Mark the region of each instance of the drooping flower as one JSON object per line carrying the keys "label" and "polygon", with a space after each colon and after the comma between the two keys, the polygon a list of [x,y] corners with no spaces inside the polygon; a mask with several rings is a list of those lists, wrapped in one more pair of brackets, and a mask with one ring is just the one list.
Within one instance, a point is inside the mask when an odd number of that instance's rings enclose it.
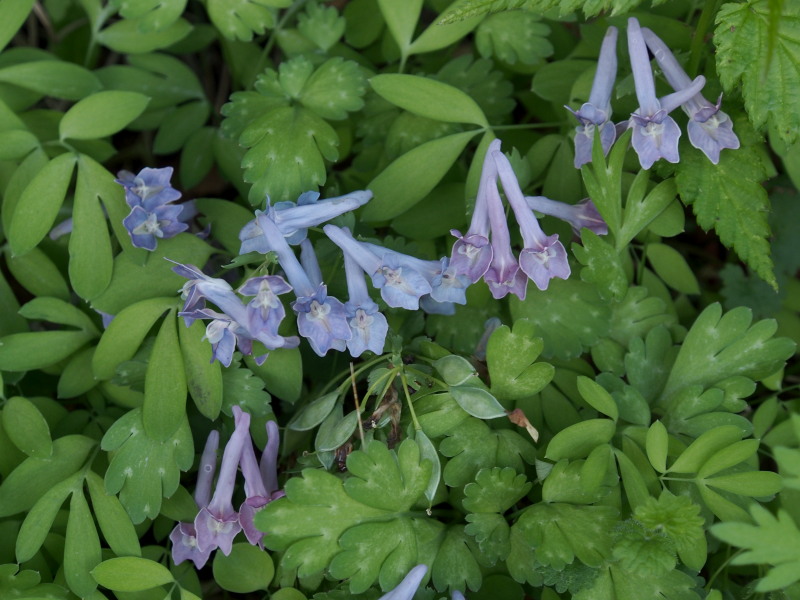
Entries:
{"label": "drooping flower", "polygon": [[224,450],[216,486],[214,493],[209,503],[201,508],[194,522],[198,549],[204,552],[218,548],[226,555],[230,554],[233,540],[242,528],[239,522],[238,514],[233,508],[232,499],[238,466],[245,444],[250,441],[249,429],[250,417],[249,413],[241,413],[235,421],[235,428]]}
{"label": "drooping flower", "polygon": [[401,256],[386,248],[380,257],[372,250],[370,244],[355,240],[348,230],[327,224],[323,229],[327,236],[348,255],[371,277],[373,285],[381,290],[381,296],[389,306],[415,310],[419,310],[419,299],[432,291],[430,283],[412,267],[402,264]]}
{"label": "drooping flower", "polygon": [[698,76],[690,85],[660,99],[657,98],[646,44],[637,19],[628,18],[628,45],[637,98],[640,106],[637,113],[632,113],[629,125],[633,130],[632,145],[639,158],[642,168],[649,169],[658,159],[662,158],[676,164],[679,160],[678,143],[681,132],[676,122],[669,116],[670,112],[700,92],[705,83],[704,76]]}
{"label": "drooping flower", "polygon": [[601,144],[605,155],[609,151],[616,137],[615,124],[609,120],[612,114],[610,102],[611,95],[616,76],[617,68],[616,47],[618,31],[616,27],[610,26],[607,31],[601,47],[597,68],[588,102],[583,104],[578,111],[573,111],[570,107],[566,107],[576,117],[580,124],[576,129],[575,138],[575,150],[574,167],[578,168],[591,161],[592,147],[595,131],[599,132]]}
{"label": "drooping flower", "polygon": [[507,158],[497,150],[493,154],[506,197],[514,213],[522,235],[524,247],[519,256],[519,267],[533,281],[540,290],[547,289],[550,279],[555,278],[567,279],[571,273],[565,248],[558,239],[558,234],[547,236],[542,230],[527,204],[511,165]]}
{"label": "drooping flower", "polygon": [[347,341],[347,347],[352,357],[359,357],[366,349],[380,355],[383,351],[386,336],[388,332],[388,323],[384,315],[378,311],[378,305],[369,297],[363,271],[351,256],[345,253],[344,260],[349,299],[345,304],[348,321],[352,334],[351,339]]}
{"label": "drooping flower", "polygon": [[607,225],[592,201],[588,198],[576,204],[572,205],[552,200],[542,196],[526,196],[525,201],[530,209],[548,216],[552,216],[567,222],[571,225],[573,232],[579,236],[582,228],[586,228],[598,235],[606,235],[608,231]]}
{"label": "drooping flower", "polygon": [[336,217],[356,209],[368,202],[372,197],[372,192],[368,190],[351,192],[343,196],[318,201],[319,196],[318,192],[304,192],[296,202],[285,201],[270,205],[268,200],[266,211],[256,211],[256,219],[247,223],[238,236],[242,242],[240,254],[255,251],[264,254],[271,250],[269,239],[259,224],[259,217],[264,214],[271,219],[288,243],[292,245],[300,244],[306,237],[308,227],[315,227]]}
{"label": "drooping flower", "polygon": [[[732,122],[729,116],[720,110],[721,95],[715,104],[708,101],[701,93],[697,93],[681,105],[689,118],[687,127],[690,143],[696,148],[704,152],[713,164],[718,164],[721,150],[726,148],[735,149],[741,147],[738,138],[733,131]],[[678,91],[690,87],[692,82],[666,44],[653,32],[647,28],[642,28],[641,31],[647,46],[653,54],[665,77],[674,90]]]}
{"label": "drooping flower", "polygon": [[[213,548],[209,547],[201,550],[197,542],[197,534],[194,524],[182,522],[177,524],[170,534],[170,539],[172,543],[172,558],[176,565],[186,560],[191,560],[197,569],[201,569],[206,563]],[[204,450],[201,456],[201,460],[198,472],[194,498],[199,509],[205,507],[210,503],[213,478],[216,466],[216,454],[219,442],[219,433],[214,429],[208,436]]]}
{"label": "drooping flower", "polygon": [[424,564],[419,564],[410,570],[400,583],[394,588],[382,596],[377,600],[412,600],[417,591],[422,580],[426,575],[428,567]]}

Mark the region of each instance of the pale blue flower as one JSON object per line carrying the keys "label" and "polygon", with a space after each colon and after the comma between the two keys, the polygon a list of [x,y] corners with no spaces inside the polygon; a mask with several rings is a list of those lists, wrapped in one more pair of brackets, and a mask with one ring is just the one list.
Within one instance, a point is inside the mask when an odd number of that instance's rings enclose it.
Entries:
{"label": "pale blue flower", "polygon": [[554,217],[569,223],[574,233],[579,236],[582,228],[586,228],[598,235],[606,235],[608,231],[607,225],[592,201],[588,198],[576,204],[572,205],[552,200],[542,196],[526,196],[525,201],[530,209],[548,216]]}
{"label": "pale blue flower", "polygon": [[139,206],[149,212],[159,206],[176,201],[181,197],[181,193],[173,188],[170,182],[173,172],[173,167],[155,168],[145,167],[137,175],[125,170],[119,172],[115,181],[125,188],[125,196],[127,204],[132,208]]}
{"label": "pale blue flower", "polygon": [[378,600],[412,600],[421,583],[427,572],[428,568],[425,564],[420,564],[411,569],[401,582],[396,587],[380,597]]}
{"label": "pale blue flower", "polygon": [[385,343],[385,339],[388,332],[388,323],[384,315],[378,309],[378,305],[369,297],[363,271],[351,256],[345,253],[344,260],[349,299],[345,304],[345,308],[352,335],[351,339],[347,341],[347,348],[352,357],[357,357],[368,350],[376,354],[382,354]]}

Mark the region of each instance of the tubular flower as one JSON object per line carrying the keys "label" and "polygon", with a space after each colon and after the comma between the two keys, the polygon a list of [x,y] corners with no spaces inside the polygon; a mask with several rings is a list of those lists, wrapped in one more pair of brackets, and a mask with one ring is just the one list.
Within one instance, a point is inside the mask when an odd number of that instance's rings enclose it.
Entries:
{"label": "tubular flower", "polygon": [[[721,150],[726,148],[735,149],[741,147],[738,138],[733,131],[732,122],[729,116],[720,110],[721,95],[715,104],[710,102],[700,93],[696,93],[681,105],[689,118],[687,127],[690,143],[705,154],[713,164],[718,164]],[[676,92],[690,87],[692,82],[668,47],[657,35],[647,28],[642,28],[641,31],[647,46],[653,54],[666,79]]]}
{"label": "tubular flower", "polygon": [[639,103],[639,112],[631,115],[629,126],[633,129],[632,144],[639,157],[642,168],[649,169],[658,159],[663,158],[669,162],[677,163],[679,159],[678,142],[681,132],[676,122],[669,116],[670,112],[699,93],[705,83],[705,78],[699,75],[690,85],[660,99],[656,98],[655,87],[646,44],[638,20],[631,17],[628,22],[628,45],[636,92]]}
{"label": "tubular flower", "polygon": [[607,225],[592,201],[588,198],[574,205],[551,200],[543,196],[526,196],[525,201],[530,209],[548,216],[552,216],[569,223],[574,233],[579,236],[582,228],[586,228],[598,235],[606,235],[608,231]]}
{"label": "tubular flower", "polygon": [[566,107],[576,117],[580,124],[576,129],[575,138],[575,150],[574,167],[578,168],[591,161],[592,147],[595,131],[599,132],[601,144],[605,155],[609,151],[616,137],[615,124],[609,120],[612,114],[610,102],[611,95],[616,76],[617,68],[616,47],[618,32],[616,27],[610,26],[607,31],[601,47],[597,68],[588,102],[583,104],[578,111],[573,111],[570,107]]}
{"label": "tubular flower", "polygon": [[384,315],[379,312],[377,304],[369,297],[363,271],[353,258],[345,253],[344,260],[349,299],[345,304],[345,308],[352,335],[351,339],[347,341],[347,347],[352,357],[359,357],[366,349],[377,354],[382,353],[388,331],[388,323]]}

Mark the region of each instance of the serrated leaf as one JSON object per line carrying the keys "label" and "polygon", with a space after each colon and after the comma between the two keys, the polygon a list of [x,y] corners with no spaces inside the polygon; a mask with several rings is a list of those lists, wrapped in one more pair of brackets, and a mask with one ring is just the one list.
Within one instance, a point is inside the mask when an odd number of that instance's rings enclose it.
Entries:
{"label": "serrated leaf", "polygon": [[573,254],[584,267],[580,272],[581,279],[594,285],[603,299],[620,301],[628,290],[628,278],[626,274],[619,254],[611,244],[587,228],[583,228],[581,232],[582,245],[572,244]]}
{"label": "serrated leaf", "polygon": [[325,53],[344,35],[346,27],[346,20],[334,6],[324,6],[316,4],[308,4],[304,13],[298,15],[298,31],[305,37],[310,40]]}
{"label": "serrated leaf", "polygon": [[152,560],[136,557],[119,557],[104,561],[95,567],[90,574],[102,586],[115,591],[124,592],[135,592],[145,590],[172,582],[174,577],[165,566]]}
{"label": "serrated leaf", "polygon": [[53,451],[53,446],[48,425],[45,419],[35,405],[25,398],[18,396],[8,398],[2,413],[2,425],[14,445],[29,456],[45,459],[51,456]]}
{"label": "serrated leaf", "polygon": [[[331,574],[340,579],[349,578],[351,592],[364,591],[380,576],[382,588],[394,587],[417,561],[416,552],[404,552],[394,560],[389,558],[396,549],[408,548],[410,544],[421,544],[423,540],[416,541],[418,535],[430,535],[430,531],[416,529],[415,522],[426,517],[414,517],[406,513],[423,493],[430,476],[430,463],[420,458],[418,446],[411,440],[405,440],[395,453],[379,442],[373,440],[364,450],[351,453],[346,462],[352,476],[345,482],[326,472],[309,469],[303,471],[302,476],[289,479],[285,487],[286,497],[270,503],[256,515],[256,526],[271,533],[263,539],[269,549],[283,551],[282,568],[296,569],[300,578],[320,572],[330,565]],[[363,526],[366,537],[347,533]],[[373,539],[381,546],[363,544],[364,539]]]}
{"label": "serrated leaf", "polygon": [[514,469],[494,467],[482,469],[476,474],[475,481],[464,487],[464,508],[473,513],[502,513],[506,511],[531,490],[532,485],[522,473],[517,473]]}
{"label": "serrated leaf", "polygon": [[146,95],[131,92],[110,90],[98,92],[82,99],[69,109],[64,115],[59,124],[59,135],[61,140],[69,139],[84,140],[105,137],[116,133],[124,128],[144,111],[150,100]]}
{"label": "serrated leaf", "polygon": [[363,97],[366,91],[366,80],[358,64],[352,61],[345,61],[338,57],[330,59],[317,68],[305,83],[299,96],[300,102],[306,107],[322,118],[334,120],[341,120],[346,118],[348,113],[360,110],[364,105]]}
{"label": "serrated leaf", "polygon": [[296,199],[302,192],[317,188],[326,182],[326,168],[324,160],[335,161],[338,157],[338,136],[331,126],[311,111],[297,107],[281,107],[271,111],[248,126],[240,137],[240,144],[251,149],[245,154],[242,164],[245,170],[244,180],[254,184],[249,197],[252,204],[261,204],[268,195],[273,202]]}
{"label": "serrated leaf", "polygon": [[719,164],[715,165],[699,152],[684,153],[677,168],[676,181],[679,193],[684,203],[691,204],[700,226],[705,230],[714,229],[725,246],[734,249],[739,257],[767,282],[776,287],[769,245],[770,230],[768,223],[769,202],[766,192],[761,184],[771,174],[763,156],[763,147],[758,136],[746,121],[739,119],[734,123],[742,144],[741,149],[722,153]]}
{"label": "serrated leaf", "polygon": [[[779,14],[775,20],[770,19],[774,4],[766,0],[750,0],[745,3],[728,3],[722,6],[716,17],[717,28],[714,35],[714,41],[717,48],[716,63],[722,84],[728,92],[740,82],[748,115],[757,129],[768,123],[776,128],[783,140],[790,143],[796,139],[800,123],[800,115],[790,107],[796,105],[800,91],[800,44],[797,37],[800,32],[800,10],[793,2],[783,2],[777,5]],[[769,39],[769,43],[760,42]]]}
{"label": "serrated leaf", "polygon": [[700,515],[700,506],[696,504],[687,496],[676,496],[665,490],[657,500],[651,497],[637,507],[635,513],[635,518],[651,530],[661,531],[669,537],[674,543],[680,559],[690,568],[700,570],[707,559],[707,546],[703,519]]}
{"label": "serrated leaf", "polygon": [[551,28],[539,22],[539,16],[530,12],[521,11],[494,14],[483,21],[478,27],[475,37],[475,42],[478,50],[483,58],[495,58],[512,65],[518,63],[525,65],[532,65],[538,63],[553,53],[553,47],[547,38]]}
{"label": "serrated leaf", "polygon": [[466,94],[457,88],[441,82],[421,76],[398,74],[382,74],[371,78],[369,82],[373,89],[386,100],[403,109],[418,115],[438,121],[470,123],[482,126],[489,126],[486,118],[477,103]]}
{"label": "serrated leaf", "polygon": [[37,246],[50,230],[60,209],[71,181],[76,159],[75,154],[68,152],[53,159],[39,171],[23,192],[17,203],[9,226],[8,237],[14,255],[22,255]]}
{"label": "serrated leaf", "polygon": [[193,441],[188,421],[185,417],[174,436],[161,443],[150,439],[144,431],[141,409],[137,408],[120,418],[108,430],[100,443],[104,451],[115,451],[105,475],[105,490],[111,494],[119,493],[119,498],[134,524],[141,523],[146,518],[154,518],[159,514],[162,498],[171,496],[178,488],[181,472],[191,468],[194,458]]}
{"label": "serrated leaf", "polygon": [[254,33],[260,35],[275,25],[274,8],[286,8],[291,4],[291,0],[209,0],[207,6],[208,13],[212,22],[224,37],[247,42],[251,40]]}
{"label": "serrated leaf", "polygon": [[431,192],[452,166],[468,142],[479,131],[469,131],[446,136],[423,144],[397,158],[366,186],[373,191],[374,197],[362,210],[362,218],[367,221],[379,221],[389,219],[401,214],[413,206]]}
{"label": "serrated leaf", "polygon": [[513,401],[532,396],[540,391],[552,380],[554,369],[549,363],[535,363],[541,353],[544,345],[542,339],[534,336],[537,332],[534,324],[524,318],[514,321],[513,331],[506,326],[501,326],[493,332],[487,344],[486,359],[492,386],[492,393],[504,401]]}
{"label": "serrated leaf", "polygon": [[479,547],[484,559],[492,565],[507,558],[511,550],[510,537],[510,528],[504,517],[496,513],[470,513],[466,517],[467,524],[464,528],[464,532],[474,538]]}
{"label": "serrated leaf", "polygon": [[78,596],[85,597],[91,594],[97,586],[97,582],[93,578],[89,572],[102,561],[100,542],[88,504],[81,488],[72,493],[64,549],[64,575],[69,588]]}

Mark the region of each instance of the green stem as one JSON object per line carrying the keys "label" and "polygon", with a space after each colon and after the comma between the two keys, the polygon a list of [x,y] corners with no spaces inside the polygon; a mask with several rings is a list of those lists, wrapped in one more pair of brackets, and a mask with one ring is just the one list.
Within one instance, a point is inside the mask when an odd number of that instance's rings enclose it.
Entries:
{"label": "green stem", "polygon": [[255,73],[260,73],[263,69],[269,55],[277,40],[277,33],[281,31],[291,17],[304,6],[307,0],[296,0],[283,14],[281,18],[271,32],[269,36],[262,52],[259,57],[255,71]]}
{"label": "green stem", "polygon": [[705,45],[705,38],[716,14],[721,0],[705,0],[705,1],[690,48],[690,58],[687,66],[688,74],[692,77],[696,77],[702,53]]}
{"label": "green stem", "polygon": [[405,371],[401,369],[400,372],[400,376],[404,392],[411,416],[414,427],[417,431],[422,429],[420,424],[418,420],[413,407],[413,403],[411,399],[405,374]]}

